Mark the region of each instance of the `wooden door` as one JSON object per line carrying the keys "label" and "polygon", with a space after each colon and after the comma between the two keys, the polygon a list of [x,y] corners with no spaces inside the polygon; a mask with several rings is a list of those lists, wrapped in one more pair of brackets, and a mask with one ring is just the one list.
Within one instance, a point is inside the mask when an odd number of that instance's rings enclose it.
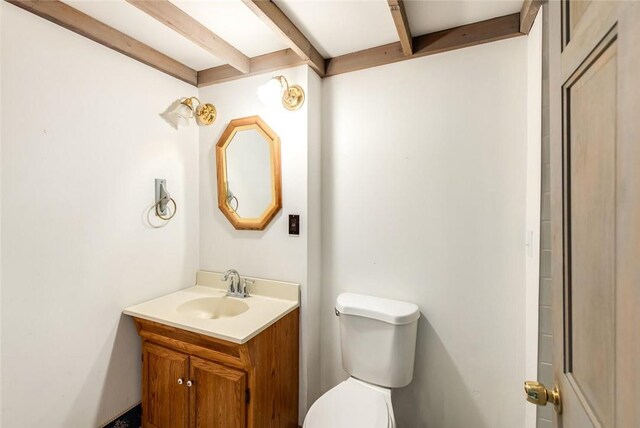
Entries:
{"label": "wooden door", "polygon": [[143,349],[142,410],[143,428],[188,428],[189,408],[188,404],[189,392],[186,384],[189,371],[189,356],[151,343],[143,342]]}
{"label": "wooden door", "polygon": [[246,372],[233,369],[192,356],[190,365],[191,395],[191,428],[246,428],[246,403],[248,398]]}
{"label": "wooden door", "polygon": [[550,55],[552,243],[552,270],[554,294],[554,377],[562,399],[562,408],[555,421],[555,427],[574,428],[602,427],[640,428],[640,399],[635,387],[640,384],[640,3],[633,1],[587,1],[563,0],[550,3]]}

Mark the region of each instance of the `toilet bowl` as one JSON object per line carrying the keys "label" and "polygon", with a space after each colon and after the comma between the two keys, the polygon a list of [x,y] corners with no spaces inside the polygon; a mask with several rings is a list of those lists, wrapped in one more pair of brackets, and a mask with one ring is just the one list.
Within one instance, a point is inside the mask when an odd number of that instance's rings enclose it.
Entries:
{"label": "toilet bowl", "polygon": [[349,378],[323,395],[310,409],[304,422],[303,428],[396,428],[391,399],[391,389],[374,386],[353,378]]}
{"label": "toilet bowl", "polygon": [[339,317],[342,359],[343,367],[350,377],[321,396],[310,408],[305,419],[303,428],[396,428],[391,396],[391,389],[403,387],[412,382],[418,321],[420,314],[419,309],[416,304],[351,293],[342,293],[337,299],[335,310]]}

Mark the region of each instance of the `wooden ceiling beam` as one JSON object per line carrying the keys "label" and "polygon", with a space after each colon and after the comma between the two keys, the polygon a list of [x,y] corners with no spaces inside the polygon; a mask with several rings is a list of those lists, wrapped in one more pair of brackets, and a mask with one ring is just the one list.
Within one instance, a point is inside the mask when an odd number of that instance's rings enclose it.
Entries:
{"label": "wooden ceiling beam", "polygon": [[322,78],[325,74],[325,59],[304,35],[279,8],[276,4],[269,0],[242,0],[245,5],[251,10],[268,26],[281,37],[286,44]]}
{"label": "wooden ceiling beam", "polygon": [[[326,77],[387,64],[500,40],[523,35],[519,30],[520,26],[520,13],[505,16],[415,37],[412,40],[414,52],[410,57],[404,54],[401,43],[397,42],[333,58],[327,60]],[[228,66],[220,66],[198,72],[198,86],[202,87],[233,80],[248,76],[305,64],[291,49],[289,49],[251,58],[252,72],[245,76]]]}
{"label": "wooden ceiling beam", "polygon": [[522,35],[520,31],[520,13],[508,15],[416,37],[413,38],[413,53],[410,57],[405,55],[400,42],[393,43],[340,56],[327,60],[327,68],[326,77],[406,60],[472,46]]}
{"label": "wooden ceiling beam", "polygon": [[155,19],[167,26],[220,59],[242,73],[249,73],[250,69],[250,58],[228,43],[205,26],[172,3],[167,0],[126,0],[131,4]]}
{"label": "wooden ceiling beam", "polygon": [[203,70],[198,72],[198,87],[203,87],[218,83],[225,82],[259,74],[304,64],[306,63],[291,49],[283,50],[251,58],[251,72],[244,75],[228,65],[224,65]]}
{"label": "wooden ceiling beam", "polygon": [[123,54],[176,78],[193,85],[197,85],[197,72],[189,67],[134,39],[129,36],[58,0],[39,1],[35,0],[6,0],[10,3],[32,13]]}
{"label": "wooden ceiling beam", "polygon": [[392,17],[398,33],[402,50],[405,56],[409,56],[413,54],[413,42],[404,4],[403,0],[388,0],[388,3]]}
{"label": "wooden ceiling beam", "polygon": [[520,16],[520,32],[524,34],[529,34],[534,23],[539,10],[543,3],[543,0],[524,0],[523,5],[521,9]]}
{"label": "wooden ceiling beam", "polygon": [[[305,43],[297,43],[298,49],[291,48],[248,59],[248,66],[237,67],[230,65],[215,67],[197,72],[189,67],[58,0],[5,0],[10,3],[50,21],[192,85],[201,87],[304,64],[308,64],[322,76],[330,76],[448,51],[518,36],[526,33],[520,29],[529,31],[535,18],[533,10],[538,11],[542,2],[538,0],[525,0],[522,12],[412,38],[413,53],[406,56],[401,41],[332,58],[326,61],[319,55],[300,55],[300,46]],[[271,2],[263,0],[243,0],[262,10],[272,11]],[[145,3],[144,7],[153,9],[156,3],[169,3],[165,0],[155,1],[127,0],[137,5]],[[173,24],[183,28],[184,22]],[[309,42],[307,50],[315,50]],[[322,66],[322,73],[319,72],[319,61]],[[290,28],[282,31],[296,32]],[[300,38],[294,35],[290,40]],[[311,61],[312,57],[316,57],[315,61]]]}

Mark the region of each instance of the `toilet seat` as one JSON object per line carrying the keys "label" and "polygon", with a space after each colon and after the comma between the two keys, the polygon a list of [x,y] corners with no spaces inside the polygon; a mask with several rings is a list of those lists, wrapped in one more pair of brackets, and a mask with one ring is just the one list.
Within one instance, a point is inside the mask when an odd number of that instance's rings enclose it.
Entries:
{"label": "toilet seat", "polygon": [[367,384],[353,378],[349,378],[320,397],[311,407],[304,421],[304,428],[393,428],[390,406],[390,392]]}

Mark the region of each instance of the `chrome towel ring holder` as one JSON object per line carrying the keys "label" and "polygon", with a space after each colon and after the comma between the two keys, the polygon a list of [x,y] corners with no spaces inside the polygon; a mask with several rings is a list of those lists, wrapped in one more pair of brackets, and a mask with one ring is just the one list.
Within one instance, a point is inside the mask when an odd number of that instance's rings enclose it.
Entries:
{"label": "chrome towel ring holder", "polygon": [[[157,216],[163,220],[168,221],[172,219],[175,215],[177,211],[177,205],[175,201],[172,197],[165,197],[161,199],[155,204],[155,211]],[[165,204],[165,209],[167,204],[170,202],[172,203],[174,207],[173,211],[170,216],[165,216],[161,214],[160,207],[161,204]]]}

